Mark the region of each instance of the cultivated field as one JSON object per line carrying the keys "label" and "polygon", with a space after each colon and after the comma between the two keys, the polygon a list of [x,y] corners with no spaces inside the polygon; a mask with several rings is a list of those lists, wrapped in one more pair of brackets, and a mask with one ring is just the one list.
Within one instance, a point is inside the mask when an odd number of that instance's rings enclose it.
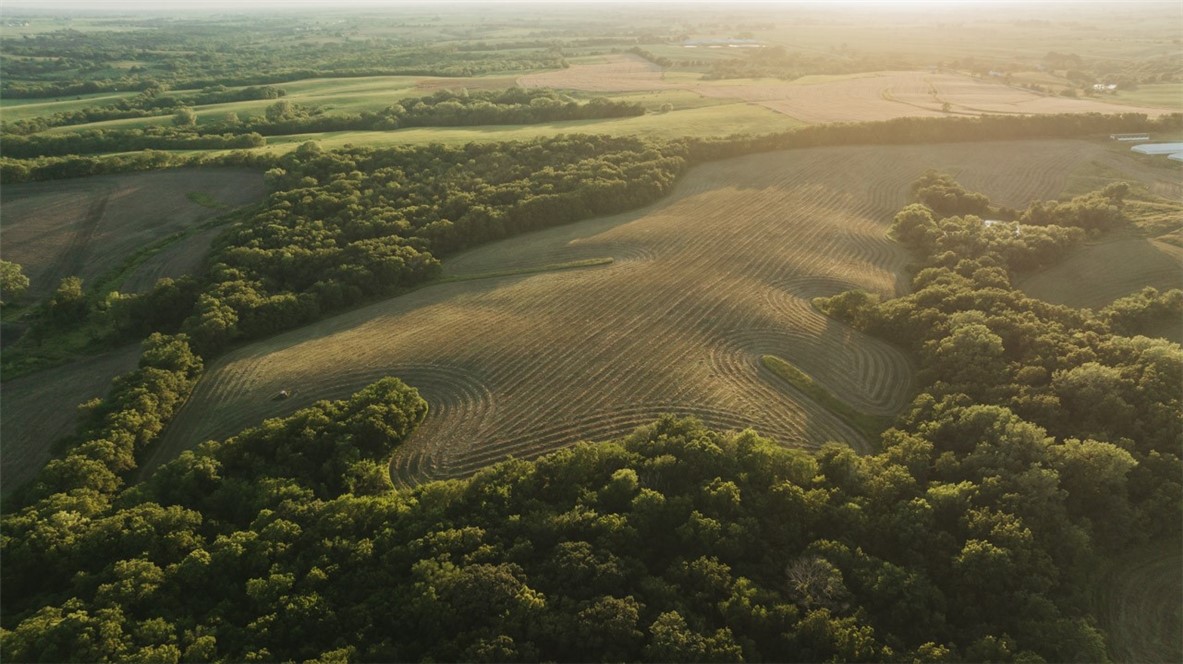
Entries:
{"label": "cultivated field", "polygon": [[[22,265],[31,282],[28,297],[38,300],[52,292],[63,277],[80,275],[86,284],[123,263],[127,258],[145,246],[222,213],[226,210],[199,204],[190,199],[189,194],[199,194],[221,206],[234,207],[257,201],[265,193],[261,173],[244,170],[205,170],[189,169],[140,174],[96,177],[52,182],[6,185],[0,203],[0,256]],[[206,246],[186,249],[186,259],[158,271],[161,276],[175,276],[194,265],[191,255],[204,252],[210,238],[206,236]]]}
{"label": "cultivated field", "polygon": [[1160,241],[1137,237],[1125,237],[1087,246],[1073,253],[1069,258],[1022,282],[1021,287],[1029,295],[1051,302],[1075,307],[1100,309],[1116,299],[1149,286],[1164,290],[1183,287],[1183,248]]}
{"label": "cultivated field", "polygon": [[523,87],[543,87],[601,92],[683,89],[689,90],[709,98],[728,99],[757,104],[807,123],[886,120],[901,117],[937,117],[945,115],[1085,113],[1141,112],[1154,117],[1169,112],[1163,108],[1112,104],[1099,100],[1047,96],[1005,85],[999,81],[977,79],[959,74],[913,71],[880,72],[867,75],[822,78],[810,77],[795,81],[693,81],[681,76],[667,80],[657,66],[636,56],[620,55],[603,63],[574,65],[567,69],[520,77],[517,83]]}
{"label": "cultivated field", "polygon": [[[811,446],[834,439],[865,449],[865,440],[847,424],[760,367],[763,354],[784,358],[855,409],[870,414],[892,414],[910,398],[912,367],[902,352],[819,315],[808,304],[809,298],[858,287],[887,294],[897,291],[907,256],[883,235],[892,214],[904,203],[908,184],[928,167],[947,170],[1004,205],[1016,206],[1060,194],[1074,166],[1104,153],[1106,147],[1078,140],[929,146],[823,148],[754,156],[697,167],[666,200],[642,211],[557,228],[477,249],[447,263],[450,277],[474,276],[593,258],[613,258],[610,265],[439,284],[237,350],[214,363],[174,423],[150,465],[158,464],[207,439],[217,438],[323,398],[339,398],[382,375],[397,375],[419,388],[432,406],[426,423],[398,454],[391,470],[399,483],[461,475],[509,455],[533,456],[582,439],[602,439],[621,434],[665,412],[692,414],[721,429],[751,426],[787,445]],[[296,393],[288,400],[274,399],[284,389]]]}
{"label": "cultivated field", "polygon": [[554,70],[522,76],[517,79],[517,85],[524,88],[548,88],[604,92],[643,91],[665,89],[675,86],[663,82],[662,67],[635,55],[617,55],[604,58],[602,62],[587,64],[575,64],[565,69]]}
{"label": "cultivated field", "polygon": [[3,406],[0,410],[0,438],[3,442],[3,453],[0,457],[0,491],[7,493],[32,478],[51,457],[51,444],[62,437],[73,433],[77,425],[77,406],[95,397],[104,396],[110,387],[111,378],[135,368],[140,355],[139,344],[132,344],[116,351],[4,382],[0,389]]}
{"label": "cultivated field", "polygon": [[1093,611],[1108,636],[1111,656],[1118,662],[1183,662],[1183,605],[1179,602],[1183,594],[1183,553],[1177,540],[1127,553],[1099,572],[1094,579]]}

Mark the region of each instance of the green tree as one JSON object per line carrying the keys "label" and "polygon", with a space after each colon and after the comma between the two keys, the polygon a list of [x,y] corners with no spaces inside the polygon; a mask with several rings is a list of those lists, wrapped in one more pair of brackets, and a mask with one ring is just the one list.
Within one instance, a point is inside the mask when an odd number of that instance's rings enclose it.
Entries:
{"label": "green tree", "polygon": [[172,124],[177,127],[192,127],[196,125],[197,121],[197,116],[193,109],[188,107],[182,107],[176,111],[172,119]]}
{"label": "green tree", "polygon": [[70,276],[63,279],[48,301],[47,311],[52,321],[60,325],[71,324],[77,324],[87,315],[88,306],[83,289],[82,279],[76,276]]}
{"label": "green tree", "polygon": [[14,262],[0,260],[0,305],[10,303],[20,299],[26,291],[30,283],[28,277],[24,274],[21,266]]}

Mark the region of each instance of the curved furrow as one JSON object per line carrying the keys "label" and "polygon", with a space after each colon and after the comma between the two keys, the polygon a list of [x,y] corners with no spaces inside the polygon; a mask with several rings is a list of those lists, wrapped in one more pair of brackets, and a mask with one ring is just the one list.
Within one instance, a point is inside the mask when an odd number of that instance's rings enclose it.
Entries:
{"label": "curved furrow", "polygon": [[709,427],[720,430],[740,430],[751,428],[762,434],[787,444],[803,445],[808,442],[796,432],[779,430],[775,427],[761,426],[760,422],[725,409],[683,404],[661,403],[643,406],[633,406],[601,413],[592,413],[571,418],[540,428],[525,430],[511,437],[488,441],[457,464],[446,469],[442,477],[457,477],[472,473],[487,465],[509,458],[532,458],[582,441],[620,438],[666,414],[697,417]]}

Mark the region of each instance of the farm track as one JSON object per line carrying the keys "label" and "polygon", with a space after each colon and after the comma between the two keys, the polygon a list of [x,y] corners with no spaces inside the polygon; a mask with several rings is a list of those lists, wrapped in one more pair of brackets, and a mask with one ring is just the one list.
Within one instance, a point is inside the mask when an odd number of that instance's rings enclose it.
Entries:
{"label": "farm track", "polygon": [[[809,447],[834,439],[866,451],[869,442],[828,410],[781,381],[759,364],[763,353],[784,357],[857,410],[886,416],[899,411],[912,397],[914,366],[902,351],[822,316],[809,305],[810,298],[857,287],[889,297],[900,290],[906,254],[883,236],[893,213],[904,200],[908,184],[929,167],[952,171],[976,183],[1020,160],[1024,177],[1005,177],[984,192],[1015,205],[1059,194],[1065,165],[1102,149],[1082,141],[1032,141],[964,145],[820,148],[745,157],[699,167],[690,172],[667,199],[641,210],[551,229],[475,249],[447,262],[445,275],[463,276],[609,256],[615,262],[595,267],[444,283],[326,320],[235,351],[213,363],[150,462],[153,467],[206,439],[225,437],[264,418],[286,414],[317,399],[343,397],[382,375],[395,375],[421,390],[431,409],[421,428],[402,446],[391,463],[392,478],[399,487],[469,473],[508,456],[527,459],[581,440],[616,438],[664,413],[692,414],[719,429],[752,428],[787,445]],[[294,389],[293,398],[277,402],[276,393]]]}
{"label": "farm track", "polygon": [[49,284],[57,284],[65,277],[82,274],[86,257],[115,187],[107,183],[98,185],[83,218],[65,250],[48,278]]}

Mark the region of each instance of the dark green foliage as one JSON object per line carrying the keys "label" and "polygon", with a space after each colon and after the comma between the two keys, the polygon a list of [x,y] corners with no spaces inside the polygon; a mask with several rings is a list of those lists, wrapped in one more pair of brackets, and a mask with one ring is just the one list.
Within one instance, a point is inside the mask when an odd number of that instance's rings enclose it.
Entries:
{"label": "dark green foliage", "polygon": [[[386,380],[343,402],[325,403],[184,455],[109,505],[66,519],[60,499],[42,517],[27,511],[6,519],[5,563],[41,557],[48,570],[75,564],[80,572],[31,582],[6,609],[5,651],[16,660],[30,657],[48,637],[60,642],[57,658],[123,659],[150,647],[202,652],[205,660],[305,659],[344,649],[352,659],[375,661],[537,660],[796,661],[972,658],[1001,643],[1014,656],[1060,661],[1101,658],[1104,641],[1064,599],[1071,594],[1065,572],[1091,550],[1088,519],[1105,509],[1113,517],[1130,508],[1124,495],[1131,455],[1103,442],[1055,441],[1001,407],[936,404],[887,436],[884,453],[865,458],[833,445],[817,456],[784,449],[751,433],[720,435],[690,420],[665,419],[617,443],[579,445],[532,462],[505,462],[467,480],[428,484],[410,492],[363,497],[347,492],[348,458],[384,460],[422,415],[422,401],[396,381]],[[393,426],[373,445],[360,444],[359,428]],[[87,620],[105,624],[106,641],[89,642]]]}
{"label": "dark green foliage", "polygon": [[[5,57],[0,65],[1,92],[5,98],[45,98],[117,91],[139,91],[162,97],[167,89],[201,91],[177,96],[227,95],[220,87],[263,86],[308,78],[395,75],[428,76],[473,76],[490,73],[565,67],[561,53],[540,46],[519,52],[482,51],[474,53],[453,47],[452,43],[436,44],[396,37],[341,39],[340,27],[311,26],[287,17],[254,16],[251,21],[233,22],[195,18],[164,22],[150,18],[129,22],[137,29],[87,32],[67,29],[30,35],[0,37]],[[117,63],[131,59],[142,60],[146,63],[126,70]],[[308,40],[310,29],[321,35]]]}
{"label": "dark green foliage", "polygon": [[76,276],[64,277],[48,300],[46,306],[46,313],[53,324],[60,326],[72,325],[86,318],[88,311],[88,303],[85,297],[82,279]]}
{"label": "dark green foliage", "polygon": [[206,150],[239,149],[260,147],[266,144],[266,140],[256,132],[240,134],[229,133],[219,134],[197,134],[191,126],[181,126],[153,126],[142,129],[114,130],[91,129],[78,132],[56,134],[6,135],[3,140],[3,150],[6,158],[23,159],[116,152],[128,152],[146,150]]}
{"label": "dark green foliage", "polygon": [[439,91],[429,96],[405,99],[380,111],[355,114],[327,113],[318,108],[308,108],[281,100],[268,107],[262,117],[247,118],[235,123],[212,124],[207,131],[256,132],[265,136],[337,131],[392,130],[404,127],[445,126],[511,125],[578,120],[642,116],[644,108],[638,104],[619,102],[597,97],[584,104],[550,90],[531,90],[520,88],[510,88],[502,91]]}

